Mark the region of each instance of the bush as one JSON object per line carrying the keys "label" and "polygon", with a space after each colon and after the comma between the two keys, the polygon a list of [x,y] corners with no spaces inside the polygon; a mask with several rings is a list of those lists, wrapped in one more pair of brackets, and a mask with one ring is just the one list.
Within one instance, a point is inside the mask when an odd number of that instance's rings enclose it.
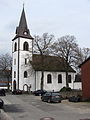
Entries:
{"label": "bush", "polygon": [[60,92],[64,92],[71,91],[73,90],[69,87],[64,87],[62,88],[61,88]]}

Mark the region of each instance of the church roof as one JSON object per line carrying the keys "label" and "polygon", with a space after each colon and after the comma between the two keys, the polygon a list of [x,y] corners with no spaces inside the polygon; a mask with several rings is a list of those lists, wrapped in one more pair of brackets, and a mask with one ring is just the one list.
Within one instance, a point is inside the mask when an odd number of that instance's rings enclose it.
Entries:
{"label": "church roof", "polygon": [[25,14],[24,7],[23,8],[20,20],[19,25],[16,29],[16,35],[14,39],[13,40],[19,37],[28,38],[29,39],[33,39],[31,35],[30,36],[30,32],[28,28]]}
{"label": "church roof", "polygon": [[[42,63],[42,59],[41,55],[33,54],[33,58],[31,63],[34,69],[34,70],[39,71],[43,70],[46,71],[54,71],[61,72],[65,72],[66,70],[64,66],[65,66],[65,65],[64,61],[63,63],[64,59],[54,56],[48,56],[44,55],[43,58],[43,65]],[[69,68],[68,72],[75,72],[75,71],[70,65]]]}

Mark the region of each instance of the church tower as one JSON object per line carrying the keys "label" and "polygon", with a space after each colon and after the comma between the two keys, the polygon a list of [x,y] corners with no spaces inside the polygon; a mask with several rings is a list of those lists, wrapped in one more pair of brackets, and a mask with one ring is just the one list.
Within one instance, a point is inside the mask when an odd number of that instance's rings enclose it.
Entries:
{"label": "church tower", "polygon": [[[12,90],[18,89],[23,90],[26,90],[27,91],[29,86],[32,84],[30,80],[30,76],[29,74],[30,70],[30,66],[29,64],[31,60],[32,62],[33,45],[32,47],[33,43],[33,39],[28,28],[25,14],[24,7],[23,8],[20,20],[19,25],[16,29],[16,35],[12,41],[12,54],[13,58],[12,67]],[[24,89],[25,85],[27,87]]]}

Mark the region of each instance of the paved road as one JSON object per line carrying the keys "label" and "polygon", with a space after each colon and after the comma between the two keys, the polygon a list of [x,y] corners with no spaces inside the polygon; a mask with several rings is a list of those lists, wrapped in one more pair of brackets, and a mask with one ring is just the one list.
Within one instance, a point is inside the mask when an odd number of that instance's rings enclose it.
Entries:
{"label": "paved road", "polygon": [[87,104],[89,105],[77,103],[71,104],[73,103],[68,103],[65,101],[61,103],[55,103],[55,104],[43,102],[40,99],[40,97],[31,95],[8,95],[4,97],[1,97],[4,101],[5,102],[4,111],[9,115],[15,120],[40,120],[40,118],[45,117],[52,117],[56,119],[54,120],[78,120],[87,118],[90,119],[90,103]]}

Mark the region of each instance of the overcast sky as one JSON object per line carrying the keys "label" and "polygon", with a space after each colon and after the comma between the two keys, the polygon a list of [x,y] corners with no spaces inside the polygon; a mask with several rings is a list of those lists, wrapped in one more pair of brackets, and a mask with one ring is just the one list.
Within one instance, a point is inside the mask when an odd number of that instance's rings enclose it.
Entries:
{"label": "overcast sky", "polygon": [[32,36],[36,34],[36,35],[40,35],[43,33],[47,32],[50,34],[54,34],[56,38],[58,38],[65,35],[74,35],[76,38],[77,42],[81,48],[86,47],[90,48],[90,0],[4,0],[0,0],[0,53],[4,53],[9,52],[11,53],[12,47],[12,39],[14,38],[15,34],[16,27],[18,26],[22,10],[23,6],[23,1],[24,1],[25,7],[25,11],[28,24],[28,26],[30,30]]}

